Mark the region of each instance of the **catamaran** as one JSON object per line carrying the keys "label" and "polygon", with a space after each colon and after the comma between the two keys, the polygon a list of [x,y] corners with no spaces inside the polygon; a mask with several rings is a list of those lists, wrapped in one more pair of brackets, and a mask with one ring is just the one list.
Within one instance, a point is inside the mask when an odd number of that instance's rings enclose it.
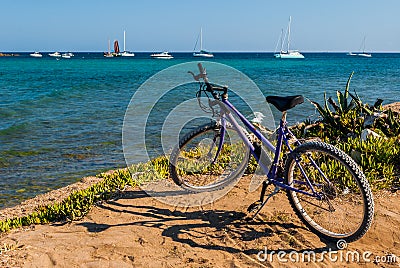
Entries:
{"label": "catamaran", "polygon": [[210,52],[209,52],[204,49],[203,48],[202,27],[200,30],[200,34],[196,41],[196,43],[194,49],[195,51],[198,42],[199,36],[200,38],[200,51],[198,52],[193,52],[193,56],[196,57],[202,57],[211,58],[215,56]]}
{"label": "catamaran", "polygon": [[291,19],[291,15],[289,18],[289,22],[287,30],[287,48],[288,49],[284,50],[284,42],[286,38],[286,34],[284,38],[283,35],[283,31],[282,29],[280,40],[281,38],[281,48],[279,53],[274,52],[274,56],[275,58],[286,59],[302,59],[305,57],[297,50],[290,50],[290,35]]}
{"label": "catamaran", "polygon": [[125,29],[124,32],[124,38],[123,47],[124,49],[122,53],[121,52],[121,56],[126,57],[131,57],[135,56],[135,54],[129,51],[127,51],[125,46],[126,44],[126,38]]}

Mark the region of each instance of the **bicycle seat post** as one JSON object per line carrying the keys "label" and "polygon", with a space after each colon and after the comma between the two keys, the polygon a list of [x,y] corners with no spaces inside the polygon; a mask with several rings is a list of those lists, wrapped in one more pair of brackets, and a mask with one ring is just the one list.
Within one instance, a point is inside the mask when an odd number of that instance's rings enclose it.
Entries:
{"label": "bicycle seat post", "polygon": [[287,112],[288,111],[283,111],[282,114],[281,120],[284,124],[286,122]]}

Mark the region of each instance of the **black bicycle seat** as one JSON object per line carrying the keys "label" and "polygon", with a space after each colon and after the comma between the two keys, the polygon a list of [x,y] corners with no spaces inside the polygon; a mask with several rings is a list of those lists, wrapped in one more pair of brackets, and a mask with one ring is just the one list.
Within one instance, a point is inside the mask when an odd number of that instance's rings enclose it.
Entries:
{"label": "black bicycle seat", "polygon": [[267,102],[275,106],[279,111],[283,112],[288,110],[294,107],[299,104],[303,103],[305,101],[304,100],[303,96],[299,95],[294,95],[296,96],[284,96],[286,97],[278,96],[267,96],[266,99]]}

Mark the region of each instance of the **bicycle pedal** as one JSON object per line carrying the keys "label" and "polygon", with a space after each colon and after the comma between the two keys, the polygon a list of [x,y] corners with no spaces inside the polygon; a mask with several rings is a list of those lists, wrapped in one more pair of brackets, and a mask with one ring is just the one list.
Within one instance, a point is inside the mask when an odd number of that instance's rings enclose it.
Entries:
{"label": "bicycle pedal", "polygon": [[259,200],[255,202],[250,205],[247,209],[248,212],[250,213],[255,211],[259,209],[261,205],[262,204],[260,200]]}

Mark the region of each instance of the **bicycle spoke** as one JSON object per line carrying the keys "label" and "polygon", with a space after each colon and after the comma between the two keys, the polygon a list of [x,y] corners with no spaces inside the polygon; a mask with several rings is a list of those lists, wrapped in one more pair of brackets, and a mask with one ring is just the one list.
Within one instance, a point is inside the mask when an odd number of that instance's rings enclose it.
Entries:
{"label": "bicycle spoke", "polygon": [[171,163],[170,169],[172,178],[180,185],[188,190],[196,192],[216,189],[226,184],[233,182],[242,175],[247,165],[249,154],[249,150],[244,144],[233,129],[226,129],[225,140],[219,152],[220,134],[220,128],[214,124],[204,126],[190,134],[172,154],[170,159]]}
{"label": "bicycle spoke", "polygon": [[357,239],[364,234],[371,224],[373,213],[373,206],[371,193],[365,178],[359,170],[353,160],[333,146],[318,142],[310,142],[310,143],[299,146],[294,152],[285,167],[286,171],[287,183],[305,192],[312,193],[309,183],[313,186],[314,191],[319,195],[320,199],[294,191],[288,191],[288,197],[293,207],[303,221],[315,232],[327,238],[333,238],[338,239],[342,238]]}

